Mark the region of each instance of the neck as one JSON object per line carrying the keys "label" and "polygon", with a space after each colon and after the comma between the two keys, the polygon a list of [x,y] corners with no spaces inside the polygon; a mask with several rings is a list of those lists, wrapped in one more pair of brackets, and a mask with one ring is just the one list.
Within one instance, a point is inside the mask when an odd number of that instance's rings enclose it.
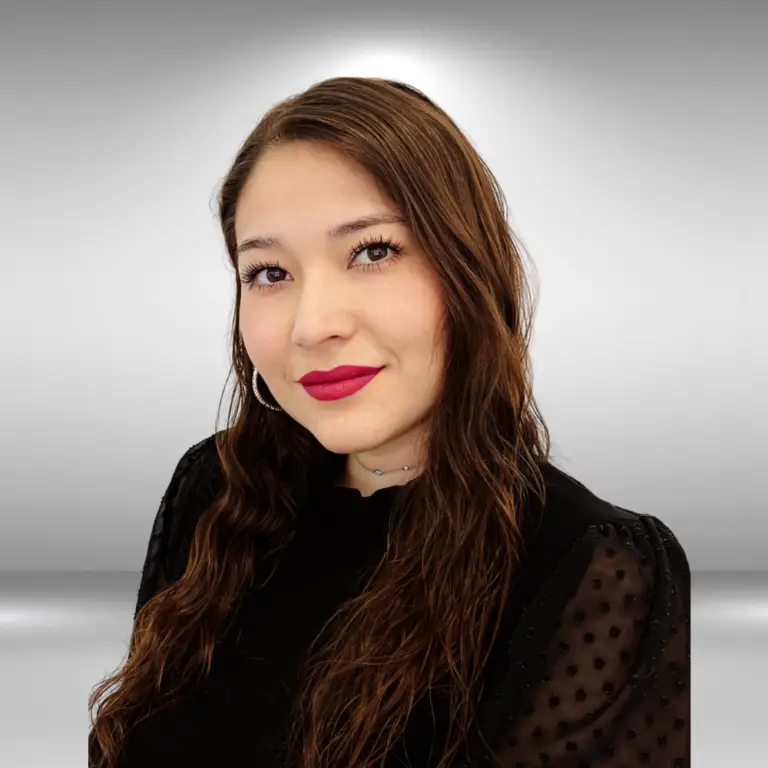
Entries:
{"label": "neck", "polygon": [[[362,465],[355,455],[348,455],[345,468],[341,478],[336,484],[345,487],[354,488],[360,491],[363,496],[368,496],[380,489],[396,485],[404,485],[418,475],[421,471],[420,467],[408,465],[409,469],[405,470],[401,467],[374,467],[367,464]],[[381,469],[384,474],[375,474],[372,469]]]}
{"label": "neck", "polygon": [[348,454],[343,477],[342,484],[349,488],[356,488],[365,496],[369,496],[377,490],[395,485],[404,485],[420,474],[422,470],[420,463],[412,458],[408,459],[403,452],[397,451],[388,456],[368,454]]}
{"label": "neck", "polygon": [[[342,483],[347,487],[356,488],[364,495],[369,495],[379,489],[396,485],[404,485],[422,473],[425,460],[426,450],[424,425],[420,424],[370,450],[347,454]],[[380,474],[373,470],[380,470]]]}

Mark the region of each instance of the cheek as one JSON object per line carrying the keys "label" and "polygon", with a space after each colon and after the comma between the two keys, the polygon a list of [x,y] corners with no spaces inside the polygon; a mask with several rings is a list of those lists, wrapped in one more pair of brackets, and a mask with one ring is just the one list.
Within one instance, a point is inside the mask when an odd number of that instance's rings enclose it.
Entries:
{"label": "cheek", "polygon": [[402,291],[397,299],[389,304],[386,312],[380,312],[377,316],[378,339],[389,347],[399,359],[404,372],[425,385],[440,375],[444,359],[445,341],[440,330],[440,323],[442,316],[442,305],[430,291],[421,290]]}
{"label": "cheek", "polygon": [[240,331],[247,354],[257,369],[265,372],[276,366],[282,353],[286,348],[273,317],[271,323],[269,317],[264,314],[241,308],[239,316]]}
{"label": "cheek", "polygon": [[440,328],[443,311],[443,305],[439,295],[429,283],[421,283],[401,292],[396,303],[393,301],[393,313],[396,318],[395,322],[405,335],[418,340],[420,346],[432,348],[442,343]]}

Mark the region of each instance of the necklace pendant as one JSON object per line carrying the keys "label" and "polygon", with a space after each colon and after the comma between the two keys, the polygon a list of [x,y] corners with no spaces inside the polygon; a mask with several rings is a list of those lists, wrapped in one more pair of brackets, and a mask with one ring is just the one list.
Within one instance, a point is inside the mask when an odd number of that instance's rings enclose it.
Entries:
{"label": "necklace pendant", "polygon": [[377,475],[383,475],[383,471],[379,469],[375,469],[374,471],[373,469],[373,473]]}

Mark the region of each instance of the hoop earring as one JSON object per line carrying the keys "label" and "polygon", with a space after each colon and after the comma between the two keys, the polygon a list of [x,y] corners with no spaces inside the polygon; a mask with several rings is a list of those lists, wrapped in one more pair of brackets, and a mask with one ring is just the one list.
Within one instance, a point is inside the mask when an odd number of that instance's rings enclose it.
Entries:
{"label": "hoop earring", "polygon": [[255,395],[260,404],[274,411],[280,412],[283,410],[279,407],[266,402],[263,398],[259,392],[258,387],[258,371],[254,368],[252,380],[252,387]]}

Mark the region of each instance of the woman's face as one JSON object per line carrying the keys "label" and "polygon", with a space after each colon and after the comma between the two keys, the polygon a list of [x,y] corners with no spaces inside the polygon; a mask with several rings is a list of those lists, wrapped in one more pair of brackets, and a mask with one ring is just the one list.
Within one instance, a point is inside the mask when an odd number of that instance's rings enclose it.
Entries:
{"label": "woman's face", "polygon": [[[325,448],[339,454],[356,454],[365,466],[385,469],[416,463],[417,444],[440,387],[444,358],[444,340],[438,333],[443,310],[439,281],[404,223],[382,223],[333,236],[327,234],[338,226],[364,217],[399,214],[368,172],[326,145],[297,141],[269,149],[255,167],[238,201],[235,225],[242,293],[238,319],[248,356],[284,412],[308,429]],[[316,400],[298,380],[312,370],[326,371],[340,366],[367,366],[383,369],[366,385],[351,395],[331,400]],[[389,239],[402,253],[374,242]],[[254,265],[269,265],[256,271]]]}

